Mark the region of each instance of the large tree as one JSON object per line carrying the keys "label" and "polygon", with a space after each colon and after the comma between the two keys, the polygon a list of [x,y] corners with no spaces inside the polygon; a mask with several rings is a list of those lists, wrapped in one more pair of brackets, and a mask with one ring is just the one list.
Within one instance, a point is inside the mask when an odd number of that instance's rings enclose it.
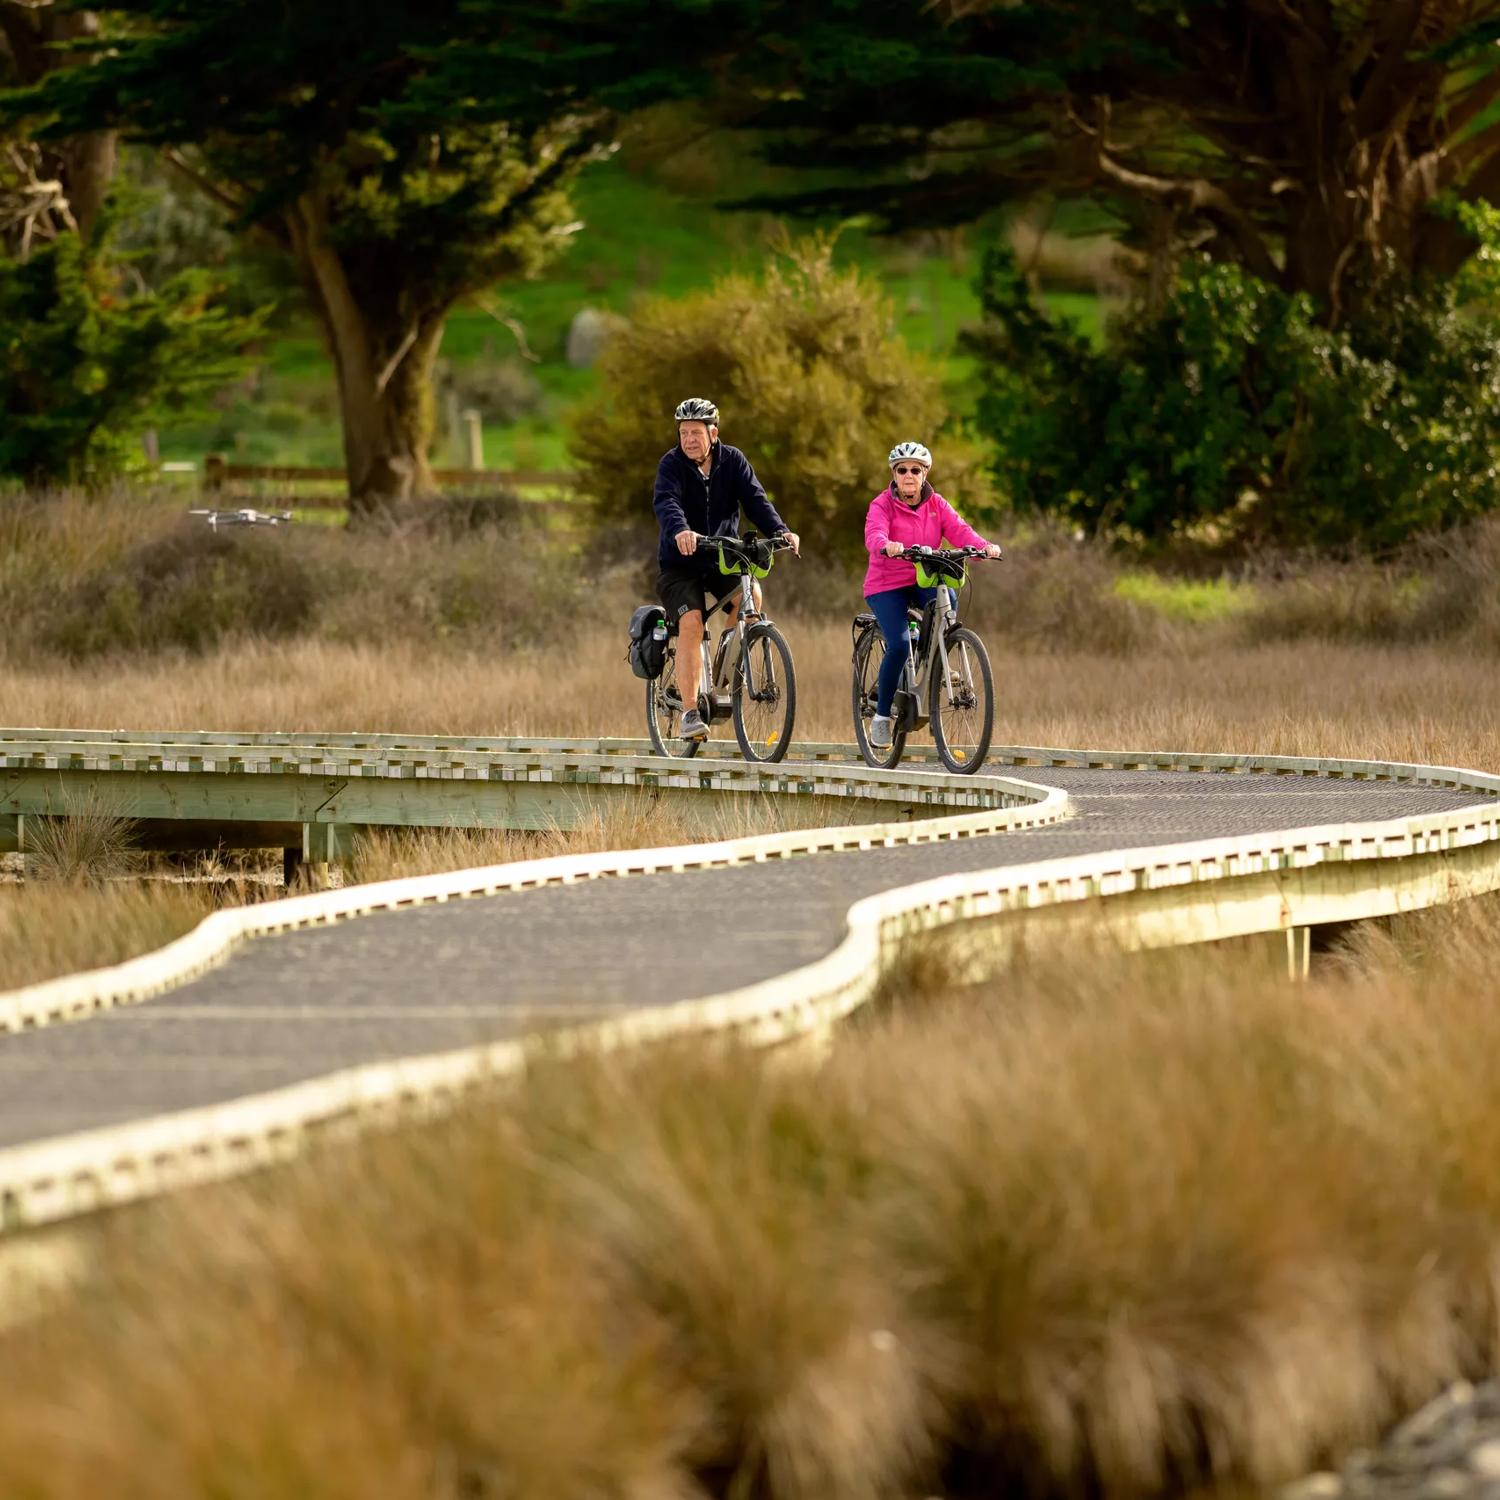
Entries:
{"label": "large tree", "polygon": [[831,179],[788,200],[803,208],[872,211],[897,226],[962,222],[1029,191],[1093,195],[1115,207],[1131,234],[1167,255],[1194,247],[1292,292],[1309,291],[1334,321],[1379,269],[1451,271],[1474,244],[1441,205],[1443,197],[1500,198],[1500,71],[1491,60],[1500,0],[985,0],[832,0],[817,8],[770,7],[764,55],[777,59],[777,90],[736,102],[737,117],[768,128],[779,160],[832,172]]}
{"label": "large tree", "polygon": [[265,231],[292,256],[328,346],[337,377],[351,497],[366,506],[419,491],[429,483],[430,378],[447,314],[458,299],[501,278],[535,271],[560,247],[573,227],[566,189],[579,166],[608,140],[608,115],[576,105],[573,90],[547,90],[518,57],[510,71],[494,74],[483,110],[436,80],[477,12],[502,9],[454,0],[393,0],[378,5],[332,0],[313,6],[267,8],[260,0],[121,0],[106,13],[113,34],[88,65],[53,74],[18,105],[44,121],[44,135],[60,140],[102,125],[162,149],[175,166],[246,225]]}

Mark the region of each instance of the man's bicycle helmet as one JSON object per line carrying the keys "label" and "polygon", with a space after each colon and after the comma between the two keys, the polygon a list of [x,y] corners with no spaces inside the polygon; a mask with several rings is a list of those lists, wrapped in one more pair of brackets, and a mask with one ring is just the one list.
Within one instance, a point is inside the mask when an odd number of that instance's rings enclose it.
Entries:
{"label": "man's bicycle helmet", "polygon": [[688,398],[679,403],[674,412],[674,420],[679,423],[685,421],[700,421],[710,425],[717,425],[719,418],[718,408],[712,401],[701,398]]}
{"label": "man's bicycle helmet", "polygon": [[888,456],[888,467],[893,467],[901,460],[915,460],[930,469],[932,465],[932,456],[927,447],[917,442],[901,442],[893,448]]}

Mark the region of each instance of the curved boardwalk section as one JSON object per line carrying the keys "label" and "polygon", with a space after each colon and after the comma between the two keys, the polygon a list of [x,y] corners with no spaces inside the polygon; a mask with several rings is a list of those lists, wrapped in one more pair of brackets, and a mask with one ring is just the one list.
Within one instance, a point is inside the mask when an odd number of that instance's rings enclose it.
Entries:
{"label": "curved boardwalk section", "polygon": [[[349,1112],[350,1096],[313,1105],[321,1080],[383,1078],[384,1101],[438,1091],[399,1060],[452,1057],[505,1062],[526,1039],[580,1025],[587,1036],[649,1018],[656,1032],[752,1021],[782,991],[838,1014],[868,994],[883,944],[925,925],[1091,898],[1149,900],[1178,912],[1204,887],[1218,926],[1197,935],[1261,930],[1299,920],[1290,892],[1306,890],[1308,921],[1350,910],[1336,888],[1353,880],[1368,914],[1464,892],[1439,886],[1476,849],[1490,869],[1500,824],[1490,779],[1463,773],[1224,758],[1216,770],[1148,769],[1157,758],[1103,757],[1117,764],[1056,765],[1068,752],[1011,751],[1025,781],[1067,794],[1068,821],[959,840],[911,843],[518,890],[397,910],[259,939],[168,993],[76,1023],[0,1036],[0,1188],[12,1223],[29,1223],[152,1188],[142,1157],[189,1132],[195,1156],[158,1182],[221,1173],[296,1147],[299,1127]],[[246,1114],[235,1101],[279,1100],[271,1115]],[[810,1010],[781,1026],[783,1036],[816,1024]],[[112,1149],[126,1156],[98,1172],[87,1163]],[[874,946],[850,950],[851,934],[863,924]],[[1495,883],[1471,871],[1466,891]],[[1284,774],[1223,774],[1257,766]]]}

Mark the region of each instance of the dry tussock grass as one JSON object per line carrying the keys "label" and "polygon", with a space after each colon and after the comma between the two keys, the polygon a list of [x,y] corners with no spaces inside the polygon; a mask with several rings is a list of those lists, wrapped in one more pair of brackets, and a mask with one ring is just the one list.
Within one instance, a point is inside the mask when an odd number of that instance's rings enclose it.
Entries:
{"label": "dry tussock grass", "polygon": [[[1220,648],[1194,655],[1154,649],[1118,658],[1087,652],[1036,652],[991,641],[997,696],[996,743],[1324,754],[1500,765],[1500,659],[1436,646],[1402,648],[1315,642]],[[645,735],[643,685],[627,671],[616,636],[608,631],[552,652],[450,653],[396,640],[376,647],[304,642],[282,647],[253,643],[202,657],[126,660],[106,674],[0,660],[0,690],[12,725],[124,728],[398,732],[428,734]],[[798,738],[849,741],[848,626],[790,618],[783,622],[795,652],[799,677]],[[716,725],[723,753],[738,755],[731,733]]]}
{"label": "dry tussock grass", "polygon": [[1033,954],[996,986],[921,996],[853,1031],[819,1070],[765,1069],[756,1058],[675,1048],[636,1058],[538,1067],[524,1087],[443,1122],[384,1135],[281,1172],[137,1212],[99,1230],[97,1276],[48,1316],[0,1336],[11,1394],[0,1410],[0,1489],[26,1495],[390,1496],[856,1497],[1003,1492],[1157,1494],[1203,1479],[1270,1484],[1363,1437],[1443,1381],[1496,1365],[1500,1207],[1500,1014],[1488,1000],[1500,904],[1484,900],[1368,932],[1301,988],[1235,955]]}
{"label": "dry tussock grass", "polygon": [[226,902],[253,899],[246,891],[228,893],[216,886],[129,882],[101,886],[65,881],[0,887],[0,992],[68,973],[109,965],[160,946],[180,936]]}

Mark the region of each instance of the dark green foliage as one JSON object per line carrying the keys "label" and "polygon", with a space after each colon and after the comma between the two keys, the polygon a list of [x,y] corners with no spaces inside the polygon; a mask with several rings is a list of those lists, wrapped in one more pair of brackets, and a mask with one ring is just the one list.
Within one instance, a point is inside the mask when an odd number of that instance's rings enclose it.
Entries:
{"label": "dark green foliage", "polygon": [[1368,292],[1359,315],[1332,332],[1321,326],[1312,299],[1270,287],[1236,267],[1189,264],[1159,310],[1137,309],[1112,327],[1105,349],[1093,349],[1077,331],[1038,312],[1007,251],[990,251],[980,280],[986,325],[967,341],[984,368],[979,424],[997,444],[996,476],[1014,500],[1097,530],[1118,529],[1154,541],[1188,532],[1286,545],[1386,547],[1414,533],[1453,524],[1496,505],[1495,454],[1500,451],[1500,343],[1487,326],[1462,310],[1451,282],[1408,286],[1388,277]]}
{"label": "dark green foliage", "polygon": [[21,261],[0,258],[0,464],[0,473],[35,483],[96,480],[125,468],[139,448],[141,429],[188,398],[227,383],[242,366],[241,351],[258,330],[257,320],[233,317],[213,305],[213,282],[200,272],[179,273],[153,293],[131,280],[97,240],[87,250],[76,235],[66,234]]}
{"label": "dark green foliage", "polygon": [[296,535],[250,532],[218,533],[197,522],[184,522],[137,545],[122,561],[80,581],[53,616],[46,645],[74,657],[169,649],[203,651],[232,636],[287,636],[304,632],[318,597],[313,571],[301,560]]}
{"label": "dark green foliage", "polygon": [[1008,201],[1044,193],[1096,199],[1115,214],[1122,237],[1154,260],[1202,251],[1291,291],[1309,291],[1332,316],[1393,257],[1403,270],[1449,272],[1474,248],[1457,225],[1431,213],[1440,194],[1500,198],[1500,69],[1483,43],[1500,19],[1500,0],[1327,0],[1315,5],[1236,0],[836,0],[824,5],[767,4],[762,19],[766,45],[739,77],[754,76],[754,95],[732,94],[720,118],[762,131],[776,162],[802,170],[807,190],[766,200],[810,210],[871,213],[889,228],[976,221]]}
{"label": "dark green foliage", "polygon": [[482,110],[444,84],[437,60],[465,46],[466,27],[504,26],[500,9],[452,0],[397,0],[375,5],[347,0],[268,11],[256,0],[223,0],[205,7],[172,0],[123,0],[111,9],[113,32],[90,64],[54,72],[39,88],[11,97],[8,107],[49,138],[107,126],[133,141],[170,148],[182,172],[291,256],[320,324],[337,373],[351,492],[371,504],[429,489],[427,453],[432,431],[430,378],[445,318],[458,297],[503,277],[534,273],[567,242],[572,214],[566,190],[575,172],[609,137],[604,114],[577,108],[556,76],[520,56],[489,75]]}

